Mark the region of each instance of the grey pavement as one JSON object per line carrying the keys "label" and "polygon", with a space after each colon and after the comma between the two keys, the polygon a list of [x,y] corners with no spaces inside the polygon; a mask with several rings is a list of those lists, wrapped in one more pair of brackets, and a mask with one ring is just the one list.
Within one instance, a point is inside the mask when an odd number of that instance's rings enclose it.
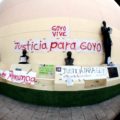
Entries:
{"label": "grey pavement", "polygon": [[58,108],[60,107],[46,107],[34,105],[23,103],[12,99],[8,97],[6,97],[2,95],[0,95],[0,120],[113,120],[113,119],[120,111],[120,95],[113,98],[104,102],[98,104],[86,106],[78,107]]}

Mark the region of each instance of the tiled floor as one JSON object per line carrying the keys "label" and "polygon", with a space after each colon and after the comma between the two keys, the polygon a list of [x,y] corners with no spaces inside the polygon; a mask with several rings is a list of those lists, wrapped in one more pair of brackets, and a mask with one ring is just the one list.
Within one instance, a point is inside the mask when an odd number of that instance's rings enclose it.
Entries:
{"label": "tiled floor", "polygon": [[2,95],[0,95],[0,120],[113,120],[113,119],[120,111],[120,95],[111,99],[106,101],[99,104],[87,106],[79,107],[60,108],[49,107],[45,107],[23,103],[16,101],[10,98],[6,97]]}

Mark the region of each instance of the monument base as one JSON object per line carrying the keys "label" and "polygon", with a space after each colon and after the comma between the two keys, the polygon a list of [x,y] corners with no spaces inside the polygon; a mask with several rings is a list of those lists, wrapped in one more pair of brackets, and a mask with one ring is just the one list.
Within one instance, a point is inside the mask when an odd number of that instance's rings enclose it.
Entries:
{"label": "monument base", "polygon": [[[116,71],[116,68],[114,68],[114,71],[112,68],[108,68],[106,68],[110,70],[110,73],[106,79],[100,78],[102,79],[90,79],[86,80],[84,79],[80,80],[76,80],[79,79],[73,75],[75,79],[72,84],[67,83],[67,81],[69,77],[67,75],[67,79],[64,80],[64,79],[62,76],[61,79],[57,72],[55,78],[51,79],[47,78],[43,78],[37,77],[35,82],[34,85],[18,83],[13,82],[6,79],[3,79],[1,76],[0,83],[0,94],[3,94],[12,98],[20,101],[29,103],[42,105],[47,106],[67,107],[74,106],[80,106],[94,104],[101,102],[115,96],[120,94],[120,83],[119,70],[119,66],[116,66],[117,68],[118,75],[116,76],[114,72]],[[32,69],[32,71],[37,70],[38,67],[39,69],[39,66],[31,65],[24,65],[24,67],[22,67],[16,64],[17,68],[21,68],[24,72],[25,69],[28,73],[29,69]],[[13,68],[13,65],[10,70],[16,70],[15,64]],[[111,78],[111,75],[113,71],[114,75],[114,77],[112,76]],[[93,76],[97,78],[99,76]],[[111,73],[111,69],[112,69],[112,71]],[[76,71],[75,75],[77,73]],[[108,66],[103,66],[106,67]]]}

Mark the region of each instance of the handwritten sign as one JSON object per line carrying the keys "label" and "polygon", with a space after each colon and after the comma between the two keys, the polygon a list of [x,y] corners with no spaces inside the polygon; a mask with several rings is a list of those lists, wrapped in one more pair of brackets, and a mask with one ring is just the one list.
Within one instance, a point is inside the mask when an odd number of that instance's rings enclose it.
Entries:
{"label": "handwritten sign", "polygon": [[0,77],[9,81],[17,83],[27,84],[34,85],[34,84],[36,81],[36,73],[35,72],[31,72],[27,73],[26,71],[6,71],[0,70]]}
{"label": "handwritten sign", "polygon": [[60,80],[64,80],[64,81],[68,80],[68,78],[72,79],[73,81],[75,80],[79,81],[80,80],[90,80],[103,79],[108,78],[108,71],[106,67],[85,67],[79,66],[81,67],[75,66],[60,66],[56,67],[56,75],[60,77],[59,78]]}
{"label": "handwritten sign", "polygon": [[102,51],[102,43],[100,41],[92,40],[77,40],[79,39],[71,40],[68,39],[66,40],[61,39],[57,40],[51,40],[43,39],[45,40],[40,39],[42,40],[38,40],[28,39],[30,40],[21,41],[23,40],[14,41],[14,50],[16,51],[20,51],[24,49],[25,49],[30,52],[45,52],[60,51],[62,52],[67,51],[85,52],[89,52],[102,53],[103,49]]}

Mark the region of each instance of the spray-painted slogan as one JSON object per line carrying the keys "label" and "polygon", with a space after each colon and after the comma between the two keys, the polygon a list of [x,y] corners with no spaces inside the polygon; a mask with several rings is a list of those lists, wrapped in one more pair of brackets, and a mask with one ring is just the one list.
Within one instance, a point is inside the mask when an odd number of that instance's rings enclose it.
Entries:
{"label": "spray-painted slogan", "polygon": [[14,49],[17,51],[22,51],[20,50],[25,49],[30,52],[44,52],[59,51],[71,51],[86,52],[94,52],[101,53],[102,51],[102,45],[100,41],[90,40],[65,40],[61,39],[57,40],[47,40],[49,39],[42,40],[44,39],[38,40],[30,39],[28,40],[22,40],[14,41]]}
{"label": "spray-painted slogan", "polygon": [[63,37],[61,38],[68,37],[69,37],[69,28],[67,26],[61,25],[55,25],[51,27],[51,29],[52,37],[59,38],[60,38]]}

